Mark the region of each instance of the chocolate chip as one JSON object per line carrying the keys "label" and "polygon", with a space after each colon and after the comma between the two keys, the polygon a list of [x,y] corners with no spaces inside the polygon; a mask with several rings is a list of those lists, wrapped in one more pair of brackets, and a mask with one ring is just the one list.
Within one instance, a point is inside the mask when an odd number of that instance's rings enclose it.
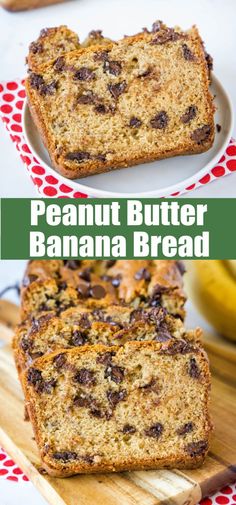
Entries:
{"label": "chocolate chip", "polygon": [[94,374],[94,372],[85,368],[83,368],[76,372],[76,373],[74,377],[74,380],[80,384],[83,384],[89,387],[93,385],[95,385],[96,381]]}
{"label": "chocolate chip", "polygon": [[117,99],[122,93],[124,93],[127,88],[127,84],[126,81],[122,81],[122,82],[114,84],[108,84],[108,89],[111,94],[113,98]]}
{"label": "chocolate chip", "polygon": [[35,275],[31,274],[27,275],[23,278],[22,286],[24,287],[27,287],[29,285],[33,282],[37,280],[39,278]]}
{"label": "chocolate chip", "polygon": [[94,401],[92,396],[82,391],[81,391],[77,393],[75,398],[74,399],[73,403],[75,406],[84,407],[91,407]]}
{"label": "chocolate chip", "polygon": [[148,76],[152,73],[152,67],[149,66],[147,69],[140,73],[137,77],[140,78],[144,78]]}
{"label": "chocolate chip", "polygon": [[103,286],[99,285],[95,285],[91,287],[89,292],[90,296],[96,299],[100,299],[105,297],[106,295],[106,291]]}
{"label": "chocolate chip", "polygon": [[153,307],[160,305],[161,298],[164,292],[165,293],[167,290],[167,288],[159,284],[156,284],[153,290],[152,295],[150,299],[149,304],[150,305]]}
{"label": "chocolate chip", "polygon": [[37,369],[33,368],[28,370],[27,378],[28,382],[34,386],[36,392],[39,393],[50,393],[52,390],[56,385],[56,380],[54,379],[47,380],[47,381],[43,379],[41,371]]}
{"label": "chocolate chip", "polygon": [[26,337],[23,337],[20,342],[20,348],[25,352],[29,351],[32,346],[33,342],[31,340],[27,339],[27,335]]}
{"label": "chocolate chip", "polygon": [[163,431],[163,425],[160,423],[156,423],[149,428],[145,430],[145,435],[153,438],[157,438],[158,439],[161,435]]}
{"label": "chocolate chip", "polygon": [[83,284],[78,284],[77,289],[79,296],[83,298],[88,298],[90,295],[90,289],[87,285]]}
{"label": "chocolate chip", "polygon": [[74,74],[74,80],[89,81],[93,80],[95,77],[95,73],[90,69],[86,67],[81,67],[81,68],[77,70]]}
{"label": "chocolate chip", "polygon": [[216,125],[216,129],[218,133],[220,133],[222,128],[221,125],[217,124]]}
{"label": "chocolate chip", "polygon": [[32,42],[29,48],[31,53],[32,52],[34,54],[41,54],[43,51],[43,44],[38,42]]}
{"label": "chocolate chip", "polygon": [[196,379],[200,377],[200,373],[201,373],[197,364],[195,358],[191,358],[189,364],[189,374],[192,378],[196,378]]}
{"label": "chocolate chip", "polygon": [[153,38],[151,42],[151,45],[163,44],[167,43],[171,41],[173,42],[182,38],[182,35],[177,32],[174,31],[174,29],[170,28],[162,32],[158,33],[158,35]]}
{"label": "chocolate chip", "polygon": [[44,84],[44,80],[43,78],[40,74],[32,73],[31,73],[29,77],[30,84],[33,89],[40,90],[41,86],[45,85]]}
{"label": "chocolate chip", "polygon": [[79,268],[81,263],[81,260],[69,260],[65,262],[65,266],[70,269],[73,270],[75,270]]}
{"label": "chocolate chip", "polygon": [[104,353],[99,355],[96,360],[96,363],[100,364],[107,365],[111,364],[112,359],[115,354],[114,352],[106,352]]}
{"label": "chocolate chip", "polygon": [[77,459],[77,454],[76,452],[68,451],[65,451],[61,452],[57,452],[53,453],[52,457],[57,460],[61,460],[65,463],[71,461],[69,460],[73,460]]}
{"label": "chocolate chip", "polygon": [[87,92],[87,93],[80,95],[77,99],[77,103],[80,104],[93,104],[95,99],[94,94],[91,92]]}
{"label": "chocolate chip", "polygon": [[184,435],[193,431],[194,426],[192,422],[189,422],[187,423],[182,426],[177,430],[177,434],[181,436],[185,436]]}
{"label": "chocolate chip", "polygon": [[161,343],[166,342],[172,339],[172,335],[167,331],[169,330],[160,329],[156,335],[154,340]]}
{"label": "chocolate chip", "polygon": [[139,128],[141,126],[142,122],[141,120],[135,117],[131,117],[129,124],[130,127],[133,128]]}
{"label": "chocolate chip", "polygon": [[91,280],[91,269],[89,268],[87,268],[83,270],[79,273],[79,277],[85,281],[89,283]]}
{"label": "chocolate chip", "polygon": [[103,104],[99,104],[94,107],[94,111],[100,114],[105,114],[109,112],[109,109]]}
{"label": "chocolate chip", "polygon": [[95,159],[99,160],[97,161],[105,162],[106,160],[106,154],[99,154],[95,156]]}
{"label": "chocolate chip", "polygon": [[47,95],[53,95],[55,91],[56,91],[58,87],[58,84],[55,80],[48,84],[44,84],[40,89],[40,94],[44,96]]}
{"label": "chocolate chip", "polygon": [[176,340],[168,347],[161,349],[160,353],[163,354],[170,355],[183,354],[181,355],[187,354],[193,351],[194,349],[194,347],[192,343],[179,339],[181,340]]}
{"label": "chocolate chip", "polygon": [[109,61],[107,58],[104,62],[103,68],[104,72],[107,72],[111,74],[116,76],[120,75],[120,74],[122,70],[122,66],[120,62],[118,61]]}
{"label": "chocolate chip", "polygon": [[109,363],[106,369],[105,368],[104,378],[109,378],[114,382],[117,384],[121,383],[123,381],[124,377],[124,368],[110,364]]}
{"label": "chocolate chip", "polygon": [[155,33],[159,31],[160,31],[162,23],[160,20],[155,21],[152,25],[152,32]]}
{"label": "chocolate chip", "polygon": [[127,398],[127,392],[126,390],[114,391],[110,390],[108,391],[107,392],[107,398],[112,408],[115,408],[117,404]]}
{"label": "chocolate chip", "polygon": [[84,313],[84,315],[83,313],[80,319],[80,326],[82,326],[84,328],[90,328],[91,326],[91,324],[88,317],[88,314]]}
{"label": "chocolate chip", "polygon": [[59,292],[60,292],[67,289],[68,286],[66,282],[64,280],[63,282],[61,282],[58,284],[58,288]]}
{"label": "chocolate chip", "polygon": [[152,391],[158,394],[160,392],[160,388],[158,384],[156,379],[152,378],[148,383],[142,386],[140,386],[140,389],[144,390],[144,392],[148,392]]}
{"label": "chocolate chip", "polygon": [[62,353],[54,357],[53,362],[57,370],[61,370],[59,369],[63,368],[66,363],[67,357],[66,359],[66,354]]}
{"label": "chocolate chip", "polygon": [[117,275],[115,278],[114,276],[111,282],[114,288],[115,286],[116,288],[120,286],[121,279],[121,275]]}
{"label": "chocolate chip", "polygon": [[94,60],[97,61],[106,61],[108,57],[108,51],[103,51],[99,52],[96,52],[94,55]]}
{"label": "chocolate chip", "polygon": [[104,417],[104,413],[99,409],[95,407],[93,407],[90,409],[90,413],[95,417],[98,418],[102,418]]}
{"label": "chocolate chip", "polygon": [[42,372],[40,370],[33,368],[28,370],[27,379],[29,383],[35,385],[33,386],[37,386],[37,384],[41,383],[42,379]]}
{"label": "chocolate chip", "polygon": [[198,128],[191,133],[190,138],[199,145],[203,144],[206,140],[207,141],[211,133],[211,129],[210,125],[205,125],[202,127]]}
{"label": "chocolate chip", "polygon": [[85,344],[88,340],[88,337],[86,333],[78,330],[74,330],[76,331],[73,331],[72,336],[70,342],[71,345],[76,346],[81,346]]}
{"label": "chocolate chip", "polygon": [[180,118],[181,122],[185,124],[188,124],[191,120],[195,118],[197,113],[197,107],[193,105],[189,107],[188,107],[185,112]]}
{"label": "chocolate chip", "polygon": [[141,280],[150,281],[151,276],[150,275],[149,271],[145,268],[142,268],[136,272],[134,276],[135,280]]}
{"label": "chocolate chip", "polygon": [[186,446],[185,449],[191,457],[195,457],[202,454],[207,450],[208,446],[208,445],[207,441],[203,440],[202,441],[194,442],[191,443]]}
{"label": "chocolate chip", "polygon": [[41,29],[40,34],[40,38],[44,38],[50,33],[51,29],[52,28],[43,28],[45,29]]}
{"label": "chocolate chip", "polygon": [[188,61],[195,61],[196,59],[195,55],[194,54],[189,48],[186,43],[182,45],[183,54],[184,58]]}
{"label": "chocolate chip", "polygon": [[76,161],[79,163],[84,162],[82,161],[88,160],[91,158],[90,153],[89,153],[85,151],[74,151],[76,152],[71,152],[66,155],[66,159],[72,161]]}
{"label": "chocolate chip", "polygon": [[88,35],[90,37],[88,38],[95,39],[99,39],[104,38],[102,34],[102,30],[94,30],[90,31]]}
{"label": "chocolate chip", "polygon": [[159,129],[165,129],[169,121],[169,118],[166,112],[164,111],[162,111],[157,114],[150,120],[150,124],[152,128]]}
{"label": "chocolate chip", "polygon": [[211,55],[205,51],[205,58],[207,66],[209,71],[212,71],[213,69],[213,59]]}
{"label": "chocolate chip", "polygon": [[123,433],[126,434],[132,434],[136,432],[136,428],[134,426],[127,424],[125,424],[122,430]]}
{"label": "chocolate chip", "polygon": [[54,65],[53,64],[55,70],[58,72],[62,72],[64,70],[65,66],[65,61],[64,57],[60,56],[62,57],[59,57],[55,60]]}
{"label": "chocolate chip", "polygon": [[116,260],[107,260],[105,263],[106,268],[108,268],[108,269],[114,266],[116,262]]}

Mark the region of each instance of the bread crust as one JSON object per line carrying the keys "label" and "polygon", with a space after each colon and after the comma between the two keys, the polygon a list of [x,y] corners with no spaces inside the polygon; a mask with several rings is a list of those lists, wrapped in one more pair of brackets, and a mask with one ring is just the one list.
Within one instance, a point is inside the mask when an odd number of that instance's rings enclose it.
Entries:
{"label": "bread crust", "polygon": [[[170,458],[157,458],[150,460],[150,458],[135,460],[131,459],[117,464],[112,462],[104,464],[91,464],[76,461],[75,463],[70,464],[70,468],[66,468],[66,465],[55,460],[52,460],[49,455],[45,454],[36,412],[36,403],[34,389],[28,385],[27,376],[27,371],[22,374],[22,383],[26,401],[27,408],[34,432],[35,437],[40,453],[44,468],[51,476],[58,477],[68,477],[80,473],[90,473],[113,472],[150,469],[167,468],[182,468],[186,469],[195,468],[201,465],[204,461],[208,448],[210,435],[213,428],[209,412],[209,401],[210,375],[208,359],[207,355],[203,349],[196,346],[192,345],[191,354],[197,353],[200,357],[202,365],[202,370],[204,377],[202,381],[205,387],[204,399],[205,405],[205,435],[206,449],[202,454],[194,456],[186,455],[177,455]],[[121,347],[109,347],[99,344],[92,347],[92,352],[96,353],[115,352],[122,355],[126,348],[133,350],[142,348],[146,348],[152,352],[161,353],[164,345],[154,342],[129,342]],[[42,369],[59,354],[56,352],[38,359],[32,365],[38,369]],[[85,346],[78,349],[61,350],[60,354],[80,355],[88,352],[91,346]],[[172,346],[172,344],[167,344],[166,348]]]}
{"label": "bread crust", "polygon": [[[72,270],[65,265],[62,260],[33,260],[27,266],[24,278],[30,278],[35,277],[33,281],[26,287],[22,286],[21,291],[21,316],[23,320],[29,315],[29,302],[32,301],[32,294],[37,287],[44,289],[48,289],[52,296],[56,295],[58,291],[58,287],[61,282],[66,282],[68,287],[68,295],[79,304],[77,288],[79,283],[84,282],[80,279],[79,274],[83,269],[88,268],[93,264],[94,272],[91,278],[93,284],[102,284],[106,290],[106,297],[100,300],[100,305],[107,306],[112,303],[132,303],[136,299],[152,297],[156,286],[160,286],[164,289],[161,295],[164,304],[169,312],[177,313],[183,320],[185,316],[184,305],[186,298],[183,288],[183,282],[180,264],[181,262],[173,260],[117,260],[113,266],[109,268],[109,262],[97,260],[89,260],[81,261],[77,269]],[[105,274],[112,277],[119,277],[121,283],[115,289],[110,281],[102,281],[100,277]],[[143,279],[136,279],[135,274],[143,268],[150,272],[151,276],[150,281]],[[93,300],[87,299],[88,306],[94,305]],[[168,310],[168,303],[170,303],[170,309]]]}
{"label": "bread crust", "polygon": [[[172,148],[160,149],[157,144],[153,150],[143,154],[140,148],[135,155],[130,155],[129,158],[121,152],[113,155],[112,159],[103,161],[95,160],[90,159],[83,163],[69,162],[65,160],[66,153],[58,154],[56,147],[55,140],[46,123],[45,115],[42,106],[42,101],[37,93],[31,88],[30,79],[26,79],[26,92],[31,113],[36,126],[49,153],[54,168],[62,175],[70,179],[75,179],[105,172],[115,169],[149,162],[170,157],[181,155],[197,154],[207,151],[212,146],[214,139],[214,120],[213,116],[214,110],[212,99],[209,89],[209,76],[202,41],[195,26],[191,31],[191,39],[195,45],[195,53],[198,59],[199,67],[199,74],[201,74],[203,81],[204,94],[207,102],[208,122],[210,133],[206,141],[198,143],[187,138],[176,148]],[[86,52],[87,55],[103,49],[101,45],[86,47],[70,53],[66,53],[68,57],[76,55],[77,59]],[[127,46],[134,44],[139,41],[145,40],[148,34],[143,33],[128,37],[119,42],[120,45]],[[53,61],[41,67],[40,71],[45,72],[50,65],[53,65]],[[108,44],[106,49],[112,49],[115,43]],[[182,35],[184,39],[188,34]]]}

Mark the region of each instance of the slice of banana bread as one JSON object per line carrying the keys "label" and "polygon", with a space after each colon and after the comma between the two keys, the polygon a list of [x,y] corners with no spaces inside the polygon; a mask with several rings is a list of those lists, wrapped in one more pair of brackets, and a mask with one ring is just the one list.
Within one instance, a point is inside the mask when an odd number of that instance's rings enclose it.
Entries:
{"label": "slice of banana bread", "polygon": [[190,468],[200,465],[203,461],[207,452],[211,425],[208,409],[210,380],[208,361],[204,351],[191,343],[183,340],[162,343],[150,342],[130,342],[120,347],[90,346],[62,351],[39,358],[23,375],[23,383],[27,405],[44,468],[53,476],[63,477],[79,473],[85,473],[139,469],[153,469],[161,467]]}
{"label": "slice of banana bread", "polygon": [[204,152],[210,148],[214,139],[214,129],[212,96],[209,91],[209,77],[203,44],[196,27],[184,33],[179,29],[171,29],[160,23],[155,23],[154,31],[141,33],[106,45],[94,45],[69,53],[41,67],[38,72],[32,72],[26,80],[26,90],[33,117],[47,147],[54,167],[62,174],[70,178],[76,178],[104,172],[113,168],[128,166],[157,159],[178,155]]}
{"label": "slice of banana bread", "polygon": [[52,59],[58,58],[67,52],[73,51],[81,47],[79,41],[78,35],[72,31],[66,26],[63,25],[58,27],[46,28],[41,31],[38,39],[31,43],[29,47],[29,51],[28,55],[26,59],[29,69],[35,72],[44,64]]}
{"label": "slice of banana bread", "polygon": [[71,260],[67,261],[55,260],[36,260],[29,263],[23,282],[21,294],[22,319],[39,311],[52,310],[63,310],[70,306],[74,306],[83,301],[89,306],[107,307],[112,303],[130,304],[135,308],[144,305],[157,306],[161,305],[166,308],[168,312],[183,318],[185,314],[184,305],[186,298],[183,291],[183,284],[182,275],[184,270],[181,262],[170,260],[119,260],[99,261],[93,260],[85,261]]}
{"label": "slice of banana bread", "polygon": [[181,320],[169,315],[166,310],[161,307],[155,307],[135,309],[118,305],[111,305],[105,309],[90,309],[83,305],[64,310],[58,317],[54,312],[45,313],[37,318],[26,320],[17,327],[13,341],[13,347],[16,365],[19,373],[32,363],[32,361],[45,354],[63,349],[77,347],[89,344],[120,345],[132,340],[166,342],[172,339],[184,339],[199,341],[201,332],[199,329],[186,332]]}

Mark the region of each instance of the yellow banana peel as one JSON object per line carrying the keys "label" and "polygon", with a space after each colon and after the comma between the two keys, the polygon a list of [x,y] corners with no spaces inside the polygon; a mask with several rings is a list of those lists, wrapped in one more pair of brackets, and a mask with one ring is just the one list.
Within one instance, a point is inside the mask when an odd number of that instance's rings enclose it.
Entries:
{"label": "yellow banana peel", "polygon": [[196,260],[189,263],[189,284],[191,295],[199,310],[209,323],[222,335],[232,340],[236,341],[236,260]]}

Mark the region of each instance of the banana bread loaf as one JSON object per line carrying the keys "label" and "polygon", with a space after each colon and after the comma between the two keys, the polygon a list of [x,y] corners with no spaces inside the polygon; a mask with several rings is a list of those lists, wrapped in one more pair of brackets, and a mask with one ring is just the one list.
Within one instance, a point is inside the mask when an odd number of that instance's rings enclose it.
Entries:
{"label": "banana bread loaf", "polygon": [[181,262],[169,260],[135,260],[101,261],[91,260],[85,261],[71,260],[67,261],[55,260],[36,260],[29,263],[23,282],[21,294],[22,320],[40,311],[51,310],[60,312],[85,300],[87,305],[95,308],[108,306],[115,303],[130,304],[135,308],[144,305],[157,306],[162,305],[170,313],[183,318],[185,313],[184,308],[185,299],[182,277],[184,270]]}
{"label": "banana bread loaf", "polygon": [[62,351],[39,358],[23,373],[23,383],[29,415],[33,425],[36,440],[44,467],[49,474],[59,477],[63,477],[79,473],[85,473],[139,469],[155,469],[159,467],[191,468],[200,465],[204,460],[207,451],[211,426],[208,409],[210,379],[208,362],[205,352],[199,347],[184,340],[162,342],[131,342],[119,347],[109,347],[101,345],[89,346]]}
{"label": "banana bread loaf", "polygon": [[169,315],[166,310],[161,307],[155,307],[135,309],[118,305],[111,305],[104,309],[89,309],[84,305],[65,310],[58,316],[51,312],[45,313],[36,318],[26,320],[17,327],[13,341],[13,347],[16,365],[19,374],[37,358],[54,351],[86,345],[103,344],[108,346],[113,345],[122,345],[126,342],[131,340],[166,342],[172,339],[185,339],[199,341],[201,333],[200,329],[193,331],[186,331],[180,319]]}
{"label": "banana bread loaf", "polygon": [[152,32],[146,32],[105,45],[92,45],[64,55],[44,65],[36,72],[32,72],[26,80],[26,90],[33,117],[48,150],[54,167],[62,174],[69,178],[76,178],[104,172],[113,168],[122,167],[182,154],[200,153],[210,149],[214,139],[214,129],[212,96],[209,91],[209,77],[203,44],[195,26],[187,32],[183,32],[179,29],[170,29],[161,23],[155,23]]}

